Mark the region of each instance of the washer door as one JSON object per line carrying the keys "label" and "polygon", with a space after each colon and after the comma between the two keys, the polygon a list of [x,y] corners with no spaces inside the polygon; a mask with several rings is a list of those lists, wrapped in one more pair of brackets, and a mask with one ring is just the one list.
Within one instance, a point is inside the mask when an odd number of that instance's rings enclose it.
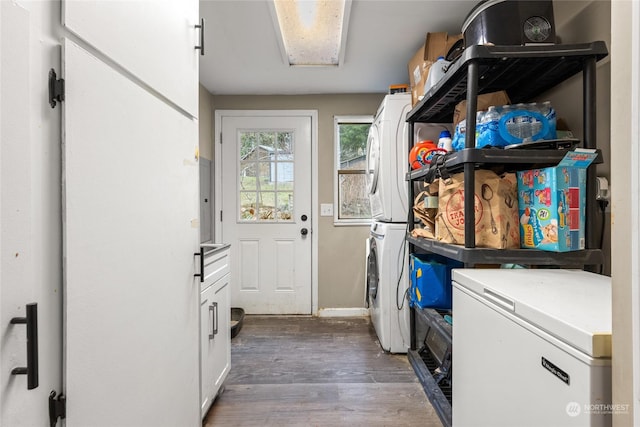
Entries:
{"label": "washer door", "polygon": [[367,288],[367,302],[369,307],[372,306],[377,296],[378,291],[379,277],[377,254],[377,245],[375,237],[369,238],[370,244],[370,248],[367,260],[367,278],[366,282]]}
{"label": "washer door", "polygon": [[367,143],[366,166],[366,177],[369,194],[372,195],[376,192],[378,183],[380,156],[380,142],[379,131],[377,123],[373,123],[369,130]]}

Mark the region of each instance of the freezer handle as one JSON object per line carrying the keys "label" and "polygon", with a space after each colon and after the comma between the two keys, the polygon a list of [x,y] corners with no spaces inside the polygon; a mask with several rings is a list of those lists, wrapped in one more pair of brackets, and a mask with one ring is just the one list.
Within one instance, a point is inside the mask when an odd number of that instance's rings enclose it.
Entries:
{"label": "freezer handle", "polygon": [[507,310],[511,311],[515,311],[515,303],[514,301],[495,292],[489,289],[484,288],[483,292],[486,299],[490,302]]}

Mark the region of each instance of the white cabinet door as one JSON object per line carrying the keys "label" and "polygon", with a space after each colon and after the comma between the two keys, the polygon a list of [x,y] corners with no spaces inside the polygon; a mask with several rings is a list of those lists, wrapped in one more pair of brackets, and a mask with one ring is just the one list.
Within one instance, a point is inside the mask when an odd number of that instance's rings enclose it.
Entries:
{"label": "white cabinet door", "polygon": [[204,417],[220,389],[230,369],[230,289],[229,285],[230,275],[227,274],[201,293],[201,322],[200,326],[201,340],[201,413]]}
{"label": "white cabinet door", "polygon": [[201,404],[201,417],[205,416],[212,402],[212,397],[213,383],[211,380],[214,375],[214,365],[211,359],[213,352],[214,341],[210,337],[214,330],[215,312],[218,308],[215,302],[215,287],[209,286],[206,290],[201,293],[200,314],[200,334],[201,356],[201,392],[200,396]]}
{"label": "white cabinet door", "polygon": [[194,117],[198,117],[198,73],[199,51],[194,48],[200,43],[200,29],[194,27],[199,24],[199,10],[197,1],[189,0],[146,0],[124,1],[95,0],[89,1],[65,0],[63,4],[63,23],[71,31],[163,96],[183,109]]}
{"label": "white cabinet door", "polygon": [[194,253],[199,250],[198,205],[197,122],[183,115],[72,42],[64,40],[63,75],[65,79],[63,162],[63,200],[65,339],[64,369],[67,404],[66,426],[195,426],[199,424],[198,306],[200,290],[195,274]]}
{"label": "white cabinet door", "polygon": [[218,304],[219,311],[218,313],[216,334],[214,338],[214,352],[212,356],[214,367],[214,384],[212,392],[214,397],[217,395],[230,369],[230,313],[231,309],[230,304],[230,273],[218,282],[216,289],[215,299]]}

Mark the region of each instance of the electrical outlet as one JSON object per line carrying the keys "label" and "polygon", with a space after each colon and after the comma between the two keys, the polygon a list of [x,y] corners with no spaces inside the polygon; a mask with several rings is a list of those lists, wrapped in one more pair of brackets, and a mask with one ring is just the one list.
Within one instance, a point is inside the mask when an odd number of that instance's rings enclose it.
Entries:
{"label": "electrical outlet", "polygon": [[323,216],[333,216],[333,204],[321,204],[320,207],[320,215]]}
{"label": "electrical outlet", "polygon": [[610,213],[611,208],[610,197],[610,185],[606,177],[597,177],[597,186],[596,199],[600,203],[605,203],[605,213]]}
{"label": "electrical outlet", "polygon": [[599,200],[609,200],[610,198],[610,189],[609,184],[607,178],[603,177],[597,177],[597,190],[596,199]]}

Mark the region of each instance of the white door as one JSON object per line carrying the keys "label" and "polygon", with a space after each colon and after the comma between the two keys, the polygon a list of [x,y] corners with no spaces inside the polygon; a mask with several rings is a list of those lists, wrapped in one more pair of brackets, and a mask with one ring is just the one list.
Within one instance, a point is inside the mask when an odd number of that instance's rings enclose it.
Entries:
{"label": "white door", "polygon": [[221,242],[231,243],[234,253],[232,264],[232,305],[244,308],[245,312],[252,314],[311,314],[311,260],[312,254],[311,195],[311,116],[268,116],[243,117],[223,116],[221,149],[222,203]]}
{"label": "white door", "polygon": [[[59,42],[53,39],[49,26],[50,16],[59,15],[59,5],[52,2],[0,2],[0,255],[0,425],[14,427],[49,426],[47,399],[51,390],[60,391],[62,380],[61,369],[61,284],[59,175],[60,109],[52,110],[46,102],[47,74],[50,67],[59,67]],[[14,368],[35,367],[27,358],[27,324],[11,323],[12,318],[26,318],[26,304],[37,303],[37,341],[38,357],[33,360],[38,362],[37,388],[29,389],[28,374],[11,375]],[[31,375],[33,387],[36,376]]]}
{"label": "white door", "polygon": [[199,424],[199,281],[194,280],[195,266],[194,254],[199,249],[198,204],[197,122],[181,113],[76,44],[65,39],[63,47],[63,75],[65,79],[63,162],[63,200],[65,339],[64,369],[67,404],[66,426],[194,426]]}

